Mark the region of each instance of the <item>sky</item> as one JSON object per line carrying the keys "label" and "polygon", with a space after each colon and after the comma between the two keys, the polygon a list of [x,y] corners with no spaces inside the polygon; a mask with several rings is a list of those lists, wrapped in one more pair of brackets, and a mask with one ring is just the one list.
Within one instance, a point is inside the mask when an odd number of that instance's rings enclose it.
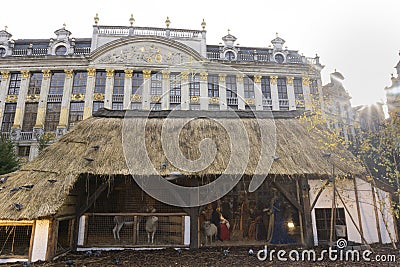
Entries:
{"label": "sky", "polygon": [[353,106],[385,101],[384,87],[391,84],[390,76],[397,71],[393,68],[399,60],[400,40],[399,28],[400,24],[400,1],[396,0],[334,0],[282,0],[213,1],[207,0],[197,1],[157,0],[147,1],[107,0],[65,1],[43,0],[18,0],[18,8],[13,1],[3,1],[0,11],[0,28],[7,26],[14,39],[47,38],[55,37],[54,31],[62,27],[64,22],[75,38],[91,38],[92,32],[93,18],[97,12],[100,18],[99,25],[129,25],[129,17],[133,14],[136,26],[165,27],[165,19],[169,16],[172,28],[201,29],[200,25],[204,17],[207,24],[207,44],[218,44],[230,28],[230,33],[237,37],[237,43],[244,46],[267,47],[277,34],[286,41],[288,49],[298,50],[309,58],[318,54],[321,64],[325,66],[321,73],[323,85],[329,83],[329,74],[337,70],[345,76],[344,85],[351,95]]}

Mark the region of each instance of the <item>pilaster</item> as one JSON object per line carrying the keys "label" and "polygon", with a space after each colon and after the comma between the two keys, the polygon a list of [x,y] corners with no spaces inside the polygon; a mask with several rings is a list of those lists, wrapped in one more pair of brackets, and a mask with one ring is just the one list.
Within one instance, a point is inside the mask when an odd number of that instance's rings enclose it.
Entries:
{"label": "pilaster", "polygon": [[12,128],[22,128],[23,117],[24,115],[25,104],[28,88],[30,75],[29,71],[25,70],[21,70],[21,80],[19,93],[17,103],[14,121]]}
{"label": "pilaster", "polygon": [[166,70],[163,70],[162,73],[162,79],[163,77],[162,84],[162,91],[161,106],[162,110],[166,110],[170,109],[170,71]]}
{"label": "pilaster", "polygon": [[7,90],[10,78],[10,73],[7,71],[1,71],[1,78],[2,78],[0,86],[0,123],[2,122],[3,118],[3,112],[5,105],[5,99],[7,94]]}
{"label": "pilaster", "polygon": [[70,100],[73,82],[73,70],[71,69],[66,69],[65,72],[65,80],[64,84],[63,95],[61,105],[60,119],[57,128],[57,136],[59,136],[65,134],[67,130],[68,123],[68,119],[70,104]]}
{"label": "pilaster", "polygon": [[84,107],[83,119],[85,119],[91,116],[92,115],[93,103],[93,97],[95,85],[96,73],[96,69],[94,68],[88,68],[87,71],[87,76],[86,91]]}
{"label": "pilaster", "polygon": [[263,96],[262,95],[261,84],[261,80],[262,76],[260,75],[254,75],[254,86],[255,100],[256,110],[263,110],[263,104],[262,100]]}
{"label": "pilaster", "polygon": [[105,94],[104,107],[110,109],[112,108],[112,96],[114,84],[114,69],[106,69],[106,79]]}
{"label": "pilaster", "polygon": [[220,110],[227,110],[228,104],[227,106],[226,88],[226,74],[219,74],[219,88],[220,106]]}
{"label": "pilaster", "polygon": [[243,81],[244,75],[242,74],[237,74],[236,79],[237,87],[238,105],[238,109],[241,110],[245,110],[245,105],[246,105],[245,101],[244,92],[244,85]]}
{"label": "pilaster", "polygon": [[312,110],[312,106],[313,106],[312,100],[310,92],[310,81],[308,77],[303,77],[302,80],[303,88],[304,102],[305,106],[305,110]]}
{"label": "pilaster", "polygon": [[295,97],[294,88],[293,82],[294,78],[293,76],[289,76],[287,77],[286,78],[287,88],[288,100],[289,106],[289,110],[296,110],[296,101]]}
{"label": "pilaster", "polygon": [[151,70],[145,69],[141,72],[143,72],[143,81],[142,100],[142,109],[145,110],[150,110],[150,101],[151,103],[150,97],[151,79]]}
{"label": "pilaster", "polygon": [[131,101],[130,97],[132,93],[132,82],[133,70],[131,69],[127,69],[123,71],[125,72],[124,88],[123,110],[131,109]]}
{"label": "pilaster", "polygon": [[182,73],[181,71],[181,110],[189,110],[190,97],[189,96],[189,88],[188,77],[189,73],[187,71],[183,71]]}
{"label": "pilaster", "polygon": [[[47,103],[47,99],[50,87],[51,71],[47,69],[48,70],[42,70],[43,76],[42,75],[42,80],[40,94],[38,108],[36,122],[34,128],[34,132],[36,132],[40,137],[40,135],[43,131],[45,119]],[[41,128],[41,131],[37,130]]]}
{"label": "pilaster", "polygon": [[204,71],[200,73],[200,110],[208,110],[208,106],[209,102],[208,97],[208,73]]}
{"label": "pilaster", "polygon": [[270,76],[270,80],[271,94],[272,106],[272,110],[279,110],[279,100],[278,93],[277,82],[278,76]]}

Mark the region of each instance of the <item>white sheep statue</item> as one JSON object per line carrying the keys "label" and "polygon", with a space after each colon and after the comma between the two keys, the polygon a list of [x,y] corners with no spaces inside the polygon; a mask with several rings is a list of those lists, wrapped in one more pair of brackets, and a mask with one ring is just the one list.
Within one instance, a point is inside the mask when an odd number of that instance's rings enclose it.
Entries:
{"label": "white sheep statue", "polygon": [[208,238],[210,238],[210,244],[212,244],[213,237],[216,238],[217,234],[217,226],[209,221],[204,221],[203,223],[203,227],[206,240],[206,245],[207,243]]}
{"label": "white sheep statue", "polygon": [[146,222],[145,229],[147,233],[148,237],[148,243],[150,243],[150,233],[151,235],[151,243],[154,244],[154,239],[155,233],[157,229],[158,221],[158,217],[154,216],[152,216],[148,218]]}

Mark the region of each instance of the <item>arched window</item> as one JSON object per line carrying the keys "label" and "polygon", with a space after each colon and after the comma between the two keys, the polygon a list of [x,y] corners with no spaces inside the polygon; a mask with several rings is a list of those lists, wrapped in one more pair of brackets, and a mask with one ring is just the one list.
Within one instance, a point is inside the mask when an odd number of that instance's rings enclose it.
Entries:
{"label": "arched window", "polygon": [[284,56],[281,54],[276,54],[275,57],[274,56],[276,62],[279,63],[283,63],[284,61]]}
{"label": "arched window", "polygon": [[58,55],[65,55],[67,51],[67,48],[64,46],[58,46],[55,51],[55,54]]}
{"label": "arched window", "polygon": [[232,51],[227,51],[225,54],[225,59],[231,61],[235,60],[236,56],[235,58],[235,53]]}
{"label": "arched window", "polygon": [[4,48],[0,48],[0,57],[4,57],[6,53],[6,49]]}

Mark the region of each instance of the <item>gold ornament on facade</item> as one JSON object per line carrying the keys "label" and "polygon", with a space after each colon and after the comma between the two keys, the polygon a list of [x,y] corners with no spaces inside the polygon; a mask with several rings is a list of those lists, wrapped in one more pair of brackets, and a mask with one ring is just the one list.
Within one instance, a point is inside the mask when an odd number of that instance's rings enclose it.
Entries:
{"label": "gold ornament on facade", "polygon": [[224,82],[226,81],[226,74],[219,74],[219,81]]}
{"label": "gold ornament on facade", "polygon": [[184,71],[182,72],[181,73],[181,80],[186,81],[188,80],[189,72],[188,71]]}
{"label": "gold ornament on facade", "polygon": [[18,95],[7,95],[5,101],[8,102],[17,102],[18,98]]}
{"label": "gold ornament on facade", "polygon": [[21,70],[21,74],[22,78],[28,78],[29,76],[29,70]]}
{"label": "gold ornament on facade", "polygon": [[133,94],[131,97],[131,101],[134,102],[141,102],[142,100],[142,96],[138,94]]}
{"label": "gold ornament on facade", "polygon": [[200,80],[207,81],[208,73],[204,71],[200,72]]}
{"label": "gold ornament on facade", "polygon": [[135,21],[134,16],[133,18],[133,14],[131,14],[131,16],[129,20],[131,26],[133,26],[133,25]]}
{"label": "gold ornament on facade", "polygon": [[209,103],[212,104],[219,104],[220,100],[219,101],[219,97],[213,97],[209,98]]}
{"label": "gold ornament on facade", "polygon": [[167,18],[165,22],[167,28],[169,28],[169,27],[171,23],[171,22],[168,16],[167,17]]}
{"label": "gold ornament on facade", "polygon": [[66,75],[67,78],[72,78],[73,74],[73,69],[65,69],[64,71]]}
{"label": "gold ornament on facade", "polygon": [[87,75],[90,76],[95,76],[96,72],[96,69],[94,68],[87,68]]}
{"label": "gold ornament on facade", "polygon": [[310,78],[308,77],[303,77],[302,80],[303,85],[305,86],[309,86],[310,84]]}
{"label": "gold ornament on facade", "polygon": [[161,54],[157,54],[156,53],[155,58],[156,63],[161,63],[162,61],[162,55]]}
{"label": "gold ornament on facade", "polygon": [[287,78],[286,76],[287,84],[292,85],[293,83],[294,77],[292,76],[288,76]]}
{"label": "gold ornament on facade", "polygon": [[170,71],[166,70],[163,70],[162,73],[162,78],[165,79],[169,79],[170,77]]}
{"label": "gold ornament on facade", "polygon": [[124,70],[125,76],[125,78],[132,78],[133,74],[133,70],[129,69],[125,69],[127,70]]}
{"label": "gold ornament on facade", "polygon": [[94,100],[99,101],[103,101],[105,99],[105,95],[102,93],[94,93],[93,98]]}
{"label": "gold ornament on facade", "polygon": [[201,26],[203,30],[204,31],[206,27],[206,23],[203,17],[203,20],[201,24]]}
{"label": "gold ornament on facade", "polygon": [[106,77],[113,77],[114,75],[114,69],[106,69]]}
{"label": "gold ornament on facade", "polygon": [[1,71],[2,79],[8,79],[10,74],[10,72],[8,71]]}
{"label": "gold ornament on facade", "polygon": [[278,76],[270,76],[270,83],[276,85],[274,84],[278,84],[277,83]]}
{"label": "gold ornament on facade", "polygon": [[26,101],[29,102],[38,102],[40,97],[40,95],[37,95],[33,94],[31,95],[27,95],[26,97]]}
{"label": "gold ornament on facade", "polygon": [[251,98],[247,98],[249,99],[245,99],[245,103],[248,105],[254,105],[255,103],[255,99]]}
{"label": "gold ornament on facade", "polygon": [[243,82],[244,76],[243,74],[237,74],[236,76],[237,82]]}
{"label": "gold ornament on facade", "polygon": [[190,99],[191,103],[198,103],[200,101],[200,97],[198,96],[191,96]]}
{"label": "gold ornament on facade", "polygon": [[151,78],[151,70],[145,69],[143,71],[142,69],[143,75],[143,77],[146,78]]}
{"label": "gold ornament on facade", "polygon": [[99,17],[97,12],[94,18],[94,22],[96,26],[97,25],[99,21]]}
{"label": "gold ornament on facade", "polygon": [[151,98],[151,102],[156,103],[161,101],[161,96],[157,95],[152,95]]}
{"label": "gold ornament on facade", "polygon": [[149,57],[146,59],[147,63],[152,63],[152,59],[153,58]]}
{"label": "gold ornament on facade", "polygon": [[76,94],[72,94],[71,96],[71,100],[76,101],[83,101],[85,97],[85,95],[83,94],[79,94],[80,93]]}
{"label": "gold ornament on facade", "polygon": [[262,76],[260,75],[254,75],[254,82],[257,83],[261,83]]}
{"label": "gold ornament on facade", "polygon": [[43,76],[43,78],[47,79],[45,78],[50,78],[51,74],[51,70],[47,69],[46,70],[42,70]]}

